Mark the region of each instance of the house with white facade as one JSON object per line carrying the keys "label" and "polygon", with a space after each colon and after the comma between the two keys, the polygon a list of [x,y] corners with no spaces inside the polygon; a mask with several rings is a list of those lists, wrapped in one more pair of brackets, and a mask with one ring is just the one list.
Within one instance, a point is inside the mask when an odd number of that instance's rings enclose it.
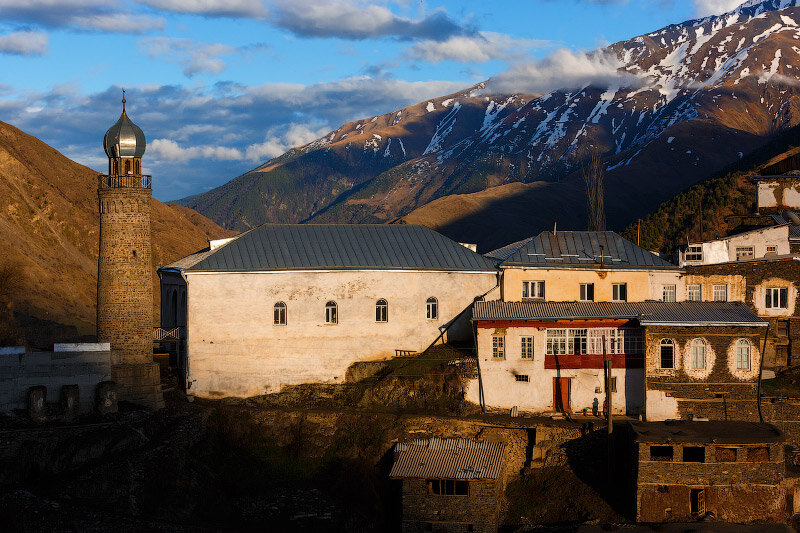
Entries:
{"label": "house with white facade", "polygon": [[790,225],[786,223],[778,225],[755,229],[711,241],[689,243],[679,251],[679,266],[718,264],[723,263],[781,256],[791,254],[790,239]]}
{"label": "house with white facade", "polygon": [[355,362],[387,359],[401,353],[421,352],[438,341],[471,340],[471,307],[476,298],[492,299],[498,293],[498,273],[495,262],[421,225],[292,225],[266,224],[159,269],[162,287],[162,300],[168,309],[161,316],[165,327],[186,325],[186,353],[185,374],[187,393],[203,397],[250,396],[280,391],[281,386],[313,382],[342,383],[348,367]]}

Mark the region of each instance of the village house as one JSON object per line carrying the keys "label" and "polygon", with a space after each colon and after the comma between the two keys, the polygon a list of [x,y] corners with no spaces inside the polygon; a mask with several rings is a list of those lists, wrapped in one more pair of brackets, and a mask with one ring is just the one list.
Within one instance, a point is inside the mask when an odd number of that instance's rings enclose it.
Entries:
{"label": "village house", "polygon": [[679,257],[679,266],[684,267],[690,265],[705,265],[747,260],[758,258],[773,258],[779,256],[784,256],[791,253],[790,242],[790,226],[787,222],[783,224],[753,229],[714,240],[705,242],[692,242],[678,251]]}
{"label": "village house", "polygon": [[631,493],[635,495],[635,516],[637,522],[691,521],[710,518],[730,523],[783,522],[786,499],[783,484],[785,472],[784,451],[784,434],[772,425],[744,422],[706,422],[671,421],[667,422],[630,422],[630,431],[633,487]]}
{"label": "village house", "polygon": [[757,206],[759,213],[763,210],[772,211],[781,211],[787,209],[800,209],[800,171],[796,170],[789,170],[782,174],[776,175],[765,175],[759,176],[754,179],[757,189]]}
{"label": "village house", "polygon": [[494,262],[426,227],[413,225],[290,225],[266,224],[160,269],[164,327],[186,325],[186,385],[188,394],[205,397],[250,396],[279,391],[285,385],[315,382],[343,383],[348,367],[356,361],[380,360],[403,354],[422,352],[437,341],[471,341],[471,305],[476,298],[491,298],[498,290],[498,273]]}
{"label": "village house", "polygon": [[688,293],[696,295],[697,300],[708,301],[723,293],[729,301],[738,301],[746,303],[756,315],[769,323],[766,346],[764,350],[764,368],[780,370],[797,364],[800,360],[800,311],[797,302],[800,291],[800,256],[789,256],[759,259],[713,265],[687,266],[685,278]]}
{"label": "village house", "polygon": [[402,532],[407,533],[440,532],[445,533],[480,532],[496,532],[499,524],[500,503],[503,496],[504,488],[502,475],[505,449],[505,443],[459,439],[440,439],[434,438],[395,443],[394,461],[389,478],[402,481]]}

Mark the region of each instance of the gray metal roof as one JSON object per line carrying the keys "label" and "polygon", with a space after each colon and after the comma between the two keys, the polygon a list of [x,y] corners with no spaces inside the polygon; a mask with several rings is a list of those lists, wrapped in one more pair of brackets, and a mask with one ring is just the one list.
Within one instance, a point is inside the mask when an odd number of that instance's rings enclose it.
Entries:
{"label": "gray metal roof", "polygon": [[639,442],[656,443],[729,444],[777,443],[785,441],[784,434],[772,424],[734,421],[693,421],[677,420],[662,422],[629,422],[635,434],[635,440]]}
{"label": "gray metal roof", "polygon": [[487,256],[501,260],[501,267],[516,266],[525,266],[555,268],[581,268],[594,269],[601,265],[608,268],[644,269],[651,270],[680,270],[680,267],[666,261],[610,231],[597,232],[581,231],[561,231],[555,232],[545,231],[535,237],[515,243],[488,253]]}
{"label": "gray metal roof", "polygon": [[754,314],[746,304],[738,302],[661,302],[657,301],[641,302],[540,302],[528,301],[518,302],[484,301],[475,303],[472,320],[479,321],[537,320],[625,319],[637,319],[641,325],[716,325],[767,326],[765,322]]}
{"label": "gray metal roof", "polygon": [[390,473],[390,478],[428,478],[451,479],[495,479],[499,477],[505,449],[505,444],[501,442],[491,442],[462,439],[417,439],[405,442],[398,442],[395,446],[395,460]]}
{"label": "gray metal roof", "polygon": [[138,157],[142,157],[146,148],[146,139],[141,129],[128,118],[123,106],[123,111],[117,122],[108,129],[104,137],[104,149],[108,157],[131,156]]}
{"label": "gray metal roof", "polygon": [[187,271],[252,271],[275,270],[352,270],[361,269],[457,271],[496,271],[495,262],[424,226],[399,224],[394,225],[276,224],[265,224],[236,237],[228,243],[213,250],[194,264],[181,268]]}

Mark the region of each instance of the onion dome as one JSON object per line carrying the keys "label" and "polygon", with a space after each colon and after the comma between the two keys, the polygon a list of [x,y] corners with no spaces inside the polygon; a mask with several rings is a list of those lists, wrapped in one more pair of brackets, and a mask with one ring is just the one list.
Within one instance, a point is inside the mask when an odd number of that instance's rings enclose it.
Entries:
{"label": "onion dome", "polygon": [[123,90],[123,111],[118,121],[112,126],[107,131],[104,138],[104,148],[106,153],[109,158],[122,157],[136,157],[141,158],[145,151],[146,145],[146,140],[143,131],[128,118],[125,109],[125,99]]}

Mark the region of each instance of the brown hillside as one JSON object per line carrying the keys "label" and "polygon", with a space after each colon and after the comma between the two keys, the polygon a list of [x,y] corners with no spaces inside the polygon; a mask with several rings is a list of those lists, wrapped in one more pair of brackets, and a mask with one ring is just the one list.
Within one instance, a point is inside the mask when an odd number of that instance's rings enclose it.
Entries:
{"label": "brown hillside", "polygon": [[[22,287],[13,303],[15,313],[28,343],[36,347],[94,334],[99,220],[97,209],[97,172],[74,162],[39,140],[5,123],[0,123],[0,263],[11,264],[22,279]],[[157,286],[158,280],[155,268],[196,251],[207,244],[207,239],[230,236],[234,233],[221,228],[207,218],[188,208],[166,205],[154,199],[152,205],[153,253],[153,283]],[[154,307],[158,316],[159,305],[156,300]]]}

